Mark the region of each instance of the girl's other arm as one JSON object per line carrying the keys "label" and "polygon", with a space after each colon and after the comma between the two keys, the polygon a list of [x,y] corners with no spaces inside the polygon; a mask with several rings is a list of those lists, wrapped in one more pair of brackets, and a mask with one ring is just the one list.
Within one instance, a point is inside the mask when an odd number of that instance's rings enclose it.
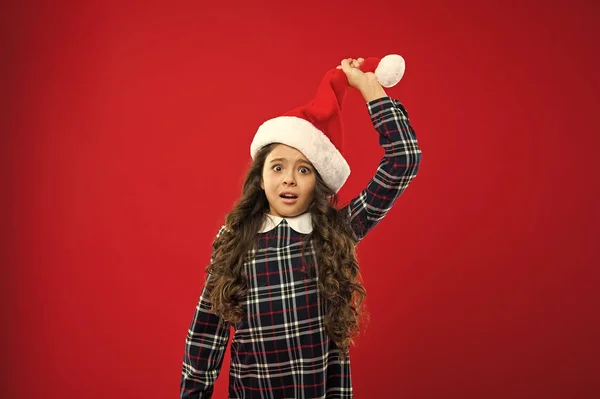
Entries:
{"label": "girl's other arm", "polygon": [[[220,372],[230,333],[230,324],[225,322],[211,311],[211,305],[205,283],[202,292],[196,307],[192,322],[187,333],[180,386],[180,399],[207,399],[212,397],[215,382]],[[211,277],[208,276],[206,282]],[[219,234],[224,230],[222,228]]]}

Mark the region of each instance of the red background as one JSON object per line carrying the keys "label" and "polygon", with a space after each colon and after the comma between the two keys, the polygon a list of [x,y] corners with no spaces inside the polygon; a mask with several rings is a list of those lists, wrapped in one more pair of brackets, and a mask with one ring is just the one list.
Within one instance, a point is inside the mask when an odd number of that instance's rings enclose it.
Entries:
{"label": "red background", "polygon": [[[400,53],[408,65],[402,82],[388,92],[406,105],[424,154],[419,174],[386,218],[358,247],[372,320],[352,354],[355,398],[590,398],[600,394],[598,207],[599,62],[598,2],[574,1],[422,2],[328,3],[240,2],[59,2],[25,1],[3,6],[3,44],[2,213],[2,397],[99,398],[162,398],[177,397],[185,337],[201,287],[213,237],[240,191],[254,131],[262,121],[310,100],[324,72],[344,58]],[[347,127],[347,157],[354,172],[340,194],[345,203],[368,182],[382,154],[361,97],[355,91],[347,99],[343,121]],[[229,356],[217,384],[216,398],[226,397]]]}

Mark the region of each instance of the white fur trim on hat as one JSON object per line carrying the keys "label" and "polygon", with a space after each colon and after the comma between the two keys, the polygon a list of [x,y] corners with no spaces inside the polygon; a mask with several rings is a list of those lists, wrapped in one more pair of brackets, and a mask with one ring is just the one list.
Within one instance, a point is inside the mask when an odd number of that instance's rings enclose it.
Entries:
{"label": "white fur trim on hat", "polygon": [[337,193],[350,175],[350,168],[348,163],[326,135],[305,119],[292,116],[281,116],[266,121],[259,127],[251,145],[251,155],[253,159],[259,149],[266,145],[273,143],[281,143],[297,149],[312,163],[328,186]]}

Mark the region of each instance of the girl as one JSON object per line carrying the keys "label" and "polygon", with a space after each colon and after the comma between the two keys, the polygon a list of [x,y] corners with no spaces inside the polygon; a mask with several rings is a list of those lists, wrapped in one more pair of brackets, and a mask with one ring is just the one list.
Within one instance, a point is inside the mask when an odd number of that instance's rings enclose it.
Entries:
{"label": "girl", "polygon": [[[349,349],[358,331],[366,291],[360,282],[355,246],[386,214],[416,175],[421,156],[415,134],[409,123],[406,110],[398,101],[387,96],[374,69],[379,59],[344,59],[341,65],[327,73],[313,101],[282,116],[267,121],[258,129],[251,147],[253,161],[244,183],[241,197],[215,238],[208,273],[186,340],[180,391],[180,398],[211,398],[215,381],[219,374],[232,327],[229,398],[352,398]],[[348,84],[362,94],[384,153],[375,175],[366,187],[347,206],[337,209],[337,193],[351,172],[340,151],[342,145],[340,107]]]}

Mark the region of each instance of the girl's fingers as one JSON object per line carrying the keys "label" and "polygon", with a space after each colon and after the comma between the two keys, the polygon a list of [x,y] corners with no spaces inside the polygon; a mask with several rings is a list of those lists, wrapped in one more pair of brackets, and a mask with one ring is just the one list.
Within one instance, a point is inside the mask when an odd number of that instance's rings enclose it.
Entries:
{"label": "girl's fingers", "polygon": [[345,72],[351,68],[350,64],[348,59],[345,59],[341,61],[340,69],[344,70]]}
{"label": "girl's fingers", "polygon": [[355,59],[351,58],[346,58],[348,59],[343,59],[340,66],[336,67],[338,69],[342,69],[346,70],[349,68],[360,68],[360,67],[364,61],[364,59],[362,58]]}
{"label": "girl's fingers", "polygon": [[360,67],[363,63],[364,62],[364,58],[359,58],[357,59],[353,59],[352,64],[353,67],[360,68]]}

